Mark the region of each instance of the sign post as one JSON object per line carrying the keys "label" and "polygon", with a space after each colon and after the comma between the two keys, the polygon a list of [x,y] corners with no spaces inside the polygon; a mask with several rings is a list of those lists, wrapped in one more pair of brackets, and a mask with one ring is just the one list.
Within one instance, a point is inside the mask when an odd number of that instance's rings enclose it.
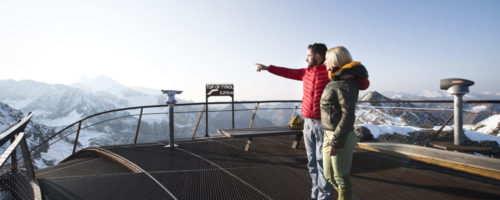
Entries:
{"label": "sign post", "polygon": [[232,99],[232,127],[234,130],[234,85],[232,84],[206,84],[206,108],[205,112],[206,124],[206,130],[205,137],[208,137],[208,98],[211,96],[230,96]]}

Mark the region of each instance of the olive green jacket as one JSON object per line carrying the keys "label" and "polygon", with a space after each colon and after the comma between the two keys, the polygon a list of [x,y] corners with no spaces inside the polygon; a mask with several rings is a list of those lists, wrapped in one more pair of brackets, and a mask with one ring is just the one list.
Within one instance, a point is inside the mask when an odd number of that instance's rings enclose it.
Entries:
{"label": "olive green jacket", "polygon": [[[333,131],[333,135],[331,141],[325,141],[324,145],[332,146],[337,149],[339,149],[343,147],[348,134],[354,130],[355,114],[355,110],[359,92],[359,87],[358,82],[354,79],[348,79],[346,80],[332,80],[328,83],[323,92],[320,103],[321,109],[321,123],[324,130]],[[363,65],[359,65],[352,68],[353,72],[349,73],[361,78],[365,78],[369,76]]]}

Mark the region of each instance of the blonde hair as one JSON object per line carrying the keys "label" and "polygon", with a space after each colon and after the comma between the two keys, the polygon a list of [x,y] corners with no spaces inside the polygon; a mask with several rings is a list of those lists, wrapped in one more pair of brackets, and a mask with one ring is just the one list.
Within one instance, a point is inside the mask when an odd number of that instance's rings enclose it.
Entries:
{"label": "blonde hair", "polygon": [[341,67],[353,61],[350,53],[349,52],[345,47],[341,46],[337,46],[337,47],[332,48],[327,51],[325,57],[325,63],[327,67]]}

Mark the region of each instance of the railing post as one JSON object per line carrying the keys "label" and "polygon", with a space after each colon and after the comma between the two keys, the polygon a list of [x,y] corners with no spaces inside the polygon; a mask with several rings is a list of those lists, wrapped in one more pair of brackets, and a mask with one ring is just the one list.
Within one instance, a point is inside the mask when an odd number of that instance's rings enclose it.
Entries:
{"label": "railing post", "polygon": [[196,133],[200,123],[201,119],[203,115],[204,109],[205,111],[206,104],[204,104],[201,112],[200,113],[197,123],[193,132],[192,139],[193,141],[195,137],[195,135]]}
{"label": "railing post", "polygon": [[454,145],[460,145],[462,144],[464,140],[463,123],[463,104],[462,100],[463,94],[455,94],[454,97]]}
{"label": "railing post", "polygon": [[206,124],[205,133],[205,137],[209,137],[208,132],[208,96],[206,99],[206,107],[205,111],[206,110],[205,115],[206,121],[205,119],[206,123],[205,126]]}
{"label": "railing post", "polygon": [[174,104],[169,104],[169,137],[169,146],[172,151],[175,148],[174,143]]}
{"label": "railing post", "polygon": [[232,103],[231,101],[232,105],[232,129],[236,128],[235,127],[235,118],[234,111],[235,113],[234,104],[234,98],[232,95]]}
{"label": "railing post", "polygon": [[143,112],[143,108],[140,109],[140,114],[137,126],[136,133],[134,141],[134,144],[137,144],[138,135],[139,133],[140,125],[142,117]]}
{"label": "railing post", "polygon": [[75,154],[76,149],[78,141],[81,128],[82,121],[80,121],[78,125],[78,128],[75,140],[73,149],[72,154],[72,155]]}
{"label": "railing post", "polygon": [[256,113],[258,109],[259,105],[259,103],[257,103],[253,113],[252,118],[250,123],[249,128],[253,128],[252,127]]}
{"label": "railing post", "polygon": [[[11,155],[11,159],[12,173],[16,173],[17,171],[17,160],[16,149],[14,148]],[[15,138],[15,137],[13,137],[10,139],[12,144],[13,142],[14,144]]]}
{"label": "railing post", "polygon": [[452,114],[440,128],[434,133],[433,134],[430,138],[430,140],[426,142],[427,143],[423,146],[429,146],[430,142],[434,140],[444,128],[451,120],[454,116],[454,114]]}
{"label": "railing post", "polygon": [[25,165],[28,175],[31,181],[32,180],[35,178],[34,175],[34,170],[32,164],[30,152],[28,148],[27,142],[26,141],[26,137],[23,136],[21,143],[21,148],[23,155]]}

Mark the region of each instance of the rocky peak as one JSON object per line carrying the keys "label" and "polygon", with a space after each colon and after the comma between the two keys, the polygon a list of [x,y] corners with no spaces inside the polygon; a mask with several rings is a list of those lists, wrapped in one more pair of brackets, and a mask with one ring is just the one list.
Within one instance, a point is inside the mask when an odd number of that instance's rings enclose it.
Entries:
{"label": "rocky peak", "polygon": [[359,100],[364,101],[376,101],[387,100],[391,100],[391,99],[383,95],[376,91],[371,91],[367,93]]}
{"label": "rocky peak", "polygon": [[13,109],[8,105],[1,102],[0,103],[0,131],[4,131],[7,128],[12,124],[23,117],[23,113],[21,111]]}

